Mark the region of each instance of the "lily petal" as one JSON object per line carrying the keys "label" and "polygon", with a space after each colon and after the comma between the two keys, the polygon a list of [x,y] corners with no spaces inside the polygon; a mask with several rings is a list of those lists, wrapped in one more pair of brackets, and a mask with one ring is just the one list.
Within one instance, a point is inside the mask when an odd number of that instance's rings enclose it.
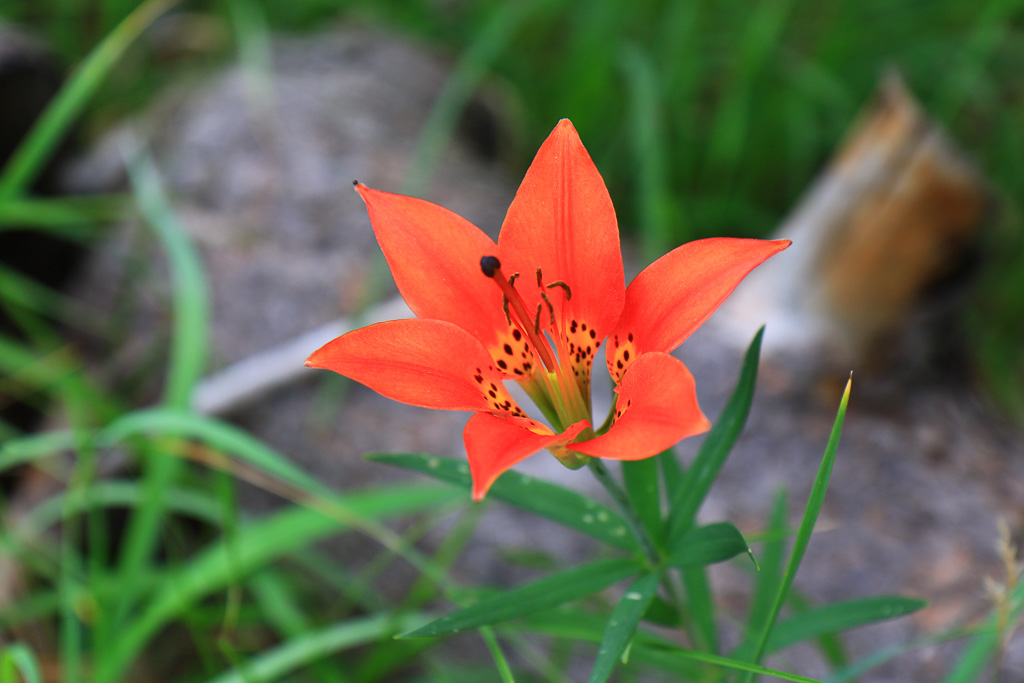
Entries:
{"label": "lily petal", "polygon": [[481,410],[524,414],[502,384],[502,374],[495,368],[488,352],[477,339],[455,324],[437,320],[407,319],[379,323],[352,331],[331,341],[312,354],[306,361],[306,366],[329,369],[365,385],[386,397],[408,404],[435,409],[474,411]]}
{"label": "lily petal", "polygon": [[577,422],[558,435],[544,425],[533,420],[512,416],[500,417],[482,412],[474,414],[467,423],[463,435],[473,483],[472,496],[475,502],[481,501],[490,487],[502,473],[539,451],[548,448],[569,443],[584,429],[591,426],[587,421]]}
{"label": "lily petal", "polygon": [[643,355],[632,363],[616,390],[618,395],[615,421],[607,433],[590,440],[569,445],[567,449],[596,457],[617,460],[638,460],[653,456],[672,446],[682,439],[707,431],[711,426],[698,405],[693,376],[682,362],[666,353],[652,352]]}
{"label": "lily petal", "polygon": [[356,190],[365,201],[373,229],[400,292],[409,307],[418,317],[446,321],[459,326],[488,346],[501,346],[505,340],[498,337],[509,331],[502,309],[501,292],[481,273],[480,258],[497,251],[494,241],[474,225],[454,212],[425,200],[376,190],[356,183]]}
{"label": "lily petal", "polygon": [[611,376],[619,382],[628,366],[642,354],[653,351],[669,352],[675,349],[699,327],[724,301],[747,274],[767,259],[790,245],[790,240],[763,240],[728,238],[709,238],[684,244],[655,261],[642,271],[627,288],[623,313],[608,342],[606,358]]}
{"label": "lily petal", "polygon": [[[544,284],[560,281],[571,287],[571,300],[557,289],[548,289],[556,318],[563,317],[567,329],[575,319],[577,326],[587,325],[587,335],[592,329],[596,338],[601,339],[613,328],[621,312],[625,295],[623,269],[615,211],[603,180],[570,121],[564,118],[556,126],[536,155],[508,211],[498,239],[499,252],[503,261],[509,263],[505,273],[520,272],[524,282],[535,281],[537,268],[541,268]],[[540,288],[523,286],[520,290],[531,309],[541,303]]]}

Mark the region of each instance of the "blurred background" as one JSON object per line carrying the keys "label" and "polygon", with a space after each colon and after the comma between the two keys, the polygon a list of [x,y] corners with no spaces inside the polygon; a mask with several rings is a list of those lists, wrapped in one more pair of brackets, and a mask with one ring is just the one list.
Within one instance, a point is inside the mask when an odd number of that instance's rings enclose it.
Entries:
{"label": "blurred background", "polygon": [[[211,374],[256,356],[256,374],[294,355],[260,356],[340,316],[355,316],[391,294],[351,179],[439,201],[495,234],[518,180],[558,118],[571,118],[610,188],[633,272],[681,242],[711,236],[765,237],[774,233],[823,173],[855,123],[869,115],[885,74],[897,72],[922,111],[961,150],[987,207],[957,263],[927,289],[955,288],[956,307],[943,334],[957,344],[947,383],[1000,429],[997,450],[1021,454],[1013,422],[1024,418],[1024,240],[1019,198],[1024,195],[1024,3],[1011,0],[890,2],[620,0],[192,0],[140,3],[130,0],[0,0],[0,434],[5,526],[0,583],[0,635],[31,643],[46,680],[209,680],[277,680],[273,646],[314,665],[289,681],[493,680],[493,669],[447,669],[451,655],[403,642],[366,646],[340,673],[327,663],[335,653],[385,639],[395,624],[373,619],[399,600],[408,614],[436,595],[436,587],[414,581],[418,572],[441,572],[462,553],[480,517],[444,488],[391,482],[364,463],[341,475],[336,468],[373,449],[459,453],[459,423],[376,401],[335,380],[296,389],[287,369],[271,395],[194,398]],[[548,568],[562,541],[502,537],[511,565]],[[557,680],[571,650],[539,653],[520,643],[539,664],[532,680]],[[442,522],[450,535],[422,558],[407,546]],[[326,551],[318,541],[352,527],[371,540],[346,540]],[[414,511],[426,517],[396,533],[382,519]],[[521,576],[489,568],[472,575],[505,582]],[[351,500],[323,487],[367,489]],[[248,661],[261,677],[233,677]],[[321,503],[279,509],[279,499]]]}

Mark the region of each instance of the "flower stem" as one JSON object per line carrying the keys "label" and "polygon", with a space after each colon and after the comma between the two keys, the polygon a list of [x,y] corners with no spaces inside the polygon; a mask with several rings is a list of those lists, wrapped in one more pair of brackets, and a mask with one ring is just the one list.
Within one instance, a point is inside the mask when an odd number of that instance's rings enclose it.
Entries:
{"label": "flower stem", "polygon": [[627,525],[633,535],[641,546],[652,565],[657,566],[661,564],[663,558],[647,531],[630,501],[627,494],[610,473],[600,459],[592,458],[587,465],[608,493],[622,514]]}

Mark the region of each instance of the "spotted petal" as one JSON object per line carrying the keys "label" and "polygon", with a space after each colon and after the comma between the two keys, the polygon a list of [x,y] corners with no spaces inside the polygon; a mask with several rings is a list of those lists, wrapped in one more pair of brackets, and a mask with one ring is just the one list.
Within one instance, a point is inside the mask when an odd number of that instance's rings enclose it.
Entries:
{"label": "spotted petal", "polygon": [[590,426],[588,422],[582,421],[572,425],[563,433],[557,434],[544,425],[530,419],[511,416],[498,417],[487,413],[477,413],[470,418],[464,430],[464,440],[473,482],[472,497],[477,502],[483,499],[488,489],[501,474],[540,450],[569,443],[584,429]]}
{"label": "spotted petal", "polygon": [[701,411],[697,401],[694,378],[682,362],[666,353],[652,352],[641,356],[633,362],[617,388],[616,419],[607,433],[590,440],[569,445],[567,449],[596,457],[619,460],[640,460],[657,454],[683,439],[703,432],[710,428],[710,423]]}
{"label": "spotted petal", "polygon": [[333,340],[312,354],[306,362],[306,366],[329,369],[361,383],[390,399],[427,408],[470,411],[488,410],[521,414],[521,410],[507,392],[489,354],[479,341],[460,327],[444,321],[416,319],[406,319],[379,323],[355,330]]}
{"label": "spotted petal", "polygon": [[686,243],[660,258],[643,270],[628,287],[622,316],[608,340],[607,359],[610,373],[618,382],[631,362],[642,354],[653,351],[669,352],[675,349],[702,324],[724,301],[746,275],[768,258],[789,246],[790,240],[772,241],[730,238],[712,238]]}
{"label": "spotted petal", "polygon": [[[619,319],[625,294],[623,269],[615,211],[603,180],[569,120],[562,119],[538,151],[508,211],[499,236],[499,252],[508,273],[519,272],[526,282],[535,278],[536,269],[541,267],[544,283],[562,281],[572,289],[570,301],[555,289],[550,298],[555,308],[555,318],[562,317],[564,305],[566,328],[574,318],[581,325],[585,322],[598,339],[603,338]],[[522,287],[523,297],[532,308],[541,301],[536,287]]]}

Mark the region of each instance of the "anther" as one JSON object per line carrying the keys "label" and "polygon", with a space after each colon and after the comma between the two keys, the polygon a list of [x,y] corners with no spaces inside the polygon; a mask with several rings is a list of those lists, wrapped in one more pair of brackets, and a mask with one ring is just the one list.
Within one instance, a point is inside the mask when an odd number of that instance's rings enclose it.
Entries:
{"label": "anther", "polygon": [[537,285],[539,289],[543,287],[542,280],[542,270],[539,266],[536,270]]}
{"label": "anther", "polygon": [[492,278],[494,277],[496,272],[501,268],[501,263],[495,256],[485,256],[481,258],[480,265],[482,271],[487,277]]}
{"label": "anther", "polygon": [[516,280],[519,278],[520,274],[519,272],[515,272],[510,276],[508,281],[510,286],[514,286]]}
{"label": "anther", "polygon": [[543,300],[546,304],[548,308],[550,316],[550,323],[553,328],[555,325],[555,319],[553,307],[551,302],[549,298],[545,292],[541,291],[540,294]]}
{"label": "anther", "polygon": [[540,326],[539,322],[542,309],[542,305],[538,302],[537,309],[535,319],[534,330],[535,334],[540,335]]}
{"label": "anther", "polygon": [[565,282],[561,281],[555,281],[545,286],[548,288],[558,287],[562,289],[564,293],[567,300],[571,300],[572,293],[570,288]]}
{"label": "anther", "polygon": [[509,308],[509,300],[507,296],[503,295],[502,298],[502,309],[504,313],[506,320],[507,324],[511,326],[512,324]]}

